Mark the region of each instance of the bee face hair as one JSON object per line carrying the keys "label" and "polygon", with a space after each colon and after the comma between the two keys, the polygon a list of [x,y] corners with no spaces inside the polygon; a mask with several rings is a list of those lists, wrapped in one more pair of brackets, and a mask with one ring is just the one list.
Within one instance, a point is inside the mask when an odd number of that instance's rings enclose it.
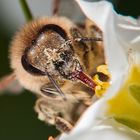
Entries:
{"label": "bee face hair", "polygon": [[22,64],[24,68],[24,69],[32,74],[43,75],[45,75],[45,71],[46,71],[50,74],[48,75],[57,76],[63,76],[63,78],[70,78],[70,75],[72,72],[76,67],[76,66],[75,62],[79,61],[75,58],[74,53],[74,52],[70,43],[67,43],[68,37],[66,33],[60,26],[53,24],[48,24],[44,26],[43,26],[41,30],[39,32],[37,37],[33,42],[29,48],[28,46],[25,50],[21,60],[22,60]]}
{"label": "bee face hair", "polygon": [[[69,29],[75,25],[72,22],[66,18],[62,17],[56,18],[58,17],[54,17],[50,18],[44,18],[33,21],[24,26],[19,32],[17,32],[13,40],[11,45],[10,52],[11,66],[15,73],[17,78],[21,84],[25,86],[28,89],[35,92],[40,92],[40,87],[43,82],[47,82],[50,80],[45,76],[44,71],[48,68],[44,66],[46,66],[48,61],[43,60],[41,61],[40,59],[36,60],[39,56],[43,56],[42,59],[48,59],[49,56],[45,55],[45,53],[47,54],[50,50],[58,50],[58,46],[61,46],[70,36]],[[64,54],[61,54],[61,57],[68,60],[68,57],[64,55],[66,54],[68,49],[69,50],[71,51],[68,46],[65,51],[64,49]],[[49,64],[53,66],[52,69],[47,70],[52,72],[53,68],[54,70],[54,65],[58,68],[58,63],[57,61],[53,61],[54,64],[51,63]],[[48,48],[47,52],[45,52],[45,44],[47,41],[50,44],[46,47]],[[55,71],[58,75],[58,70],[56,71],[55,69]],[[42,46],[40,47],[38,49],[38,46]],[[49,38],[48,36],[49,33]],[[35,53],[34,55],[32,54]]]}

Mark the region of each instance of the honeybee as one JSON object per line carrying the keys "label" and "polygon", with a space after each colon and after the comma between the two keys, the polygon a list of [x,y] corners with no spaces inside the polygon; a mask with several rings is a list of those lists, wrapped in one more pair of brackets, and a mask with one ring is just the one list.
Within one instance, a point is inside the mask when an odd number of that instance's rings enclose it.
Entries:
{"label": "honeybee", "polygon": [[35,93],[38,97],[35,107],[35,111],[37,112],[40,119],[48,123],[56,126],[59,131],[68,133],[73,127],[81,115],[89,105],[93,102],[94,98],[94,89],[96,85],[93,81],[92,77],[96,72],[96,67],[100,65],[105,63],[104,55],[102,31],[98,28],[96,24],[91,21],[87,19],[85,22],[85,25],[78,25],[73,23],[72,21],[65,17],[54,16],[35,20],[28,23],[22,28],[16,34],[11,44],[10,53],[11,66],[17,79],[23,87]]}

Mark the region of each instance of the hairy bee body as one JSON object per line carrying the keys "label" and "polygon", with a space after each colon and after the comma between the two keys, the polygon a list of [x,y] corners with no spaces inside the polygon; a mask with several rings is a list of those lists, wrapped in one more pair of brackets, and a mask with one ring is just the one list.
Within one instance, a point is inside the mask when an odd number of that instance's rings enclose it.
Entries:
{"label": "hairy bee body", "polygon": [[[104,60],[103,44],[102,41],[98,42],[93,42],[75,41],[68,45],[64,41],[71,39],[87,37],[102,37],[102,33],[95,23],[94,23],[86,19],[85,25],[81,27],[75,24],[68,19],[64,17],[52,17],[50,18],[44,18],[33,21],[24,26],[15,36],[12,42],[10,50],[11,66],[15,74],[18,81],[27,89],[37,94],[39,99],[36,103],[35,110],[39,113],[39,118],[43,120],[48,123],[56,125],[60,131],[68,132],[76,122],[85,109],[90,105],[93,99],[94,94],[92,89],[90,89],[85,85],[80,82],[75,81],[74,79],[70,79],[69,75],[69,68],[73,70],[74,64],[71,64],[71,61],[73,62],[78,61],[84,70],[86,74],[92,77],[96,71],[96,67],[101,64],[105,63]],[[65,95],[67,100],[63,100],[62,96],[58,96],[57,92],[54,88],[47,75],[45,74],[47,68],[49,74],[56,80],[58,85]],[[60,67],[57,62],[58,57],[61,57],[61,62],[67,62],[64,66],[65,71],[61,70]],[[64,48],[63,55],[60,50],[60,55],[57,56],[56,50],[59,50],[59,46],[62,46],[62,50]],[[26,64],[26,57],[27,57],[36,69],[33,69],[32,66]],[[47,40],[47,44],[48,48],[44,46],[44,33]],[[49,55],[49,51],[53,46],[53,50]],[[36,37],[38,42],[34,45]],[[30,51],[26,56],[25,51]],[[52,62],[50,65],[49,61],[50,57]],[[52,28],[48,32],[48,28]],[[55,27],[56,32],[53,32]],[[67,40],[64,40],[65,35]],[[43,71],[41,74],[39,70]],[[68,46],[71,49],[67,49]],[[32,50],[27,50],[28,48]],[[72,58],[73,60],[68,60]],[[47,49],[47,52],[44,51]]]}

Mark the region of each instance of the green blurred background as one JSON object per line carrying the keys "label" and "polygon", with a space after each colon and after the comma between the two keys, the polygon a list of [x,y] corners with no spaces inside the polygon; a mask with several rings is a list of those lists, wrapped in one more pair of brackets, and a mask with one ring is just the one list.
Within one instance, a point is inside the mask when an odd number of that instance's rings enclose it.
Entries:
{"label": "green blurred background", "polygon": [[[58,134],[58,133],[54,127],[46,125],[46,124],[37,119],[37,115],[34,111],[33,108],[35,103],[36,97],[31,93],[25,90],[24,90],[22,94],[14,95],[13,95],[9,93],[5,93],[5,94],[0,96],[0,140],[47,140],[48,136],[52,135],[54,136]],[[26,22],[23,15],[21,8],[20,8],[18,0],[0,0],[0,77],[1,77],[7,74],[12,71],[11,70],[9,64],[8,54],[8,50],[12,37],[17,29],[23,24]],[[117,12],[122,14],[125,15],[130,15],[134,17],[138,17],[140,14],[140,9],[139,0],[110,0],[114,5]],[[31,9],[33,14],[37,17],[45,15],[51,15],[52,4],[52,0],[42,0],[36,1],[32,0],[28,0],[28,3]],[[77,9],[80,10],[79,9],[74,2],[75,1],[71,1],[71,6],[69,5],[70,1],[68,0],[62,0],[62,3],[69,6],[65,6],[61,5],[61,10],[63,14],[63,15],[67,15],[71,18],[78,21],[83,18],[83,15],[79,16],[79,10],[78,12],[76,12],[78,16],[74,15],[74,14],[70,14],[69,10],[66,11],[66,9],[73,9],[73,8],[77,11]],[[75,16],[74,18],[73,15]]]}

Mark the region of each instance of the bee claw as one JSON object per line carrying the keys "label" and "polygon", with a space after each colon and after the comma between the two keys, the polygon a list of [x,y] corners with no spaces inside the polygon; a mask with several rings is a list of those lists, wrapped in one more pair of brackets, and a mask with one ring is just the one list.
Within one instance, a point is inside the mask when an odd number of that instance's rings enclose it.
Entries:
{"label": "bee claw", "polygon": [[72,130],[73,126],[67,121],[60,117],[56,117],[55,120],[56,124],[56,128],[62,132],[67,133],[68,133]]}

